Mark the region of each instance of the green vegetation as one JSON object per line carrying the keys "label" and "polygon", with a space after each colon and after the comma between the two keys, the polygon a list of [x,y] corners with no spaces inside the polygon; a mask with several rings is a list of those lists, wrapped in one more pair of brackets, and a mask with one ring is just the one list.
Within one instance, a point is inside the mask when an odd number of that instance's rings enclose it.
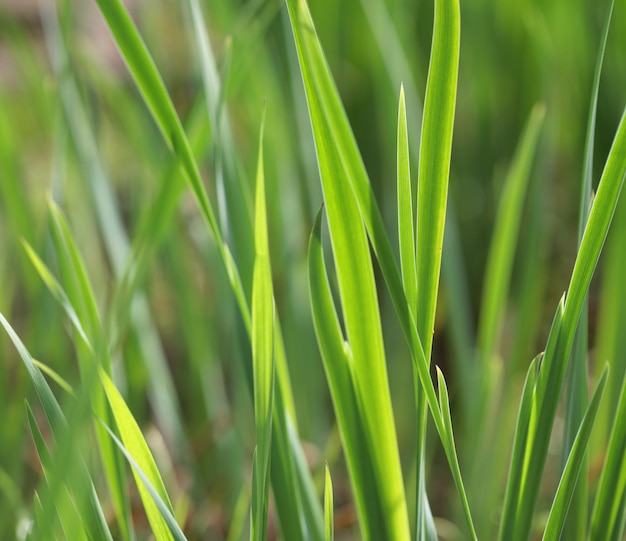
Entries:
{"label": "green vegetation", "polygon": [[162,2],[41,0],[0,6],[0,322],[7,337],[0,339],[0,538],[46,540],[353,540],[622,540],[626,522],[626,203],[619,198],[626,175],[626,33],[626,3],[519,2],[371,0]]}

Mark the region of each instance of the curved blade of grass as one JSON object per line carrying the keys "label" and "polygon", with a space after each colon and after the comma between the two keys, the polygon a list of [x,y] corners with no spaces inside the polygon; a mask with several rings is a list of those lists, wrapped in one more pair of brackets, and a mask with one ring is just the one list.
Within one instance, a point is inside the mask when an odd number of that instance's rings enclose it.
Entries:
{"label": "curved blade of grass", "polygon": [[[562,533],[574,493],[580,473],[584,473],[585,456],[587,447],[594,424],[599,405],[604,391],[608,375],[608,364],[607,364],[597,385],[591,400],[587,408],[573,444],[559,483],[544,532],[543,539],[547,541],[558,541]],[[580,534],[584,536],[584,531]]]}
{"label": "curved blade of grass", "polygon": [[259,139],[259,152],[256,181],[255,226],[255,246],[256,254],[253,277],[252,304],[252,341],[254,388],[254,403],[257,447],[254,457],[255,475],[256,483],[253,483],[253,507],[251,525],[251,540],[264,541],[267,537],[267,520],[269,492],[272,420],[275,364],[274,359],[274,304],[268,240],[263,161],[263,137],[264,119],[263,117]]}
{"label": "curved blade of grass", "polygon": [[[337,198],[343,205],[350,205],[351,189],[358,204],[361,218],[365,224],[403,330],[411,349],[412,356],[438,431],[442,440],[446,437],[433,384],[429,372],[428,363],[415,325],[411,307],[407,303],[399,273],[383,226],[382,219],[371,190],[365,169],[327,65],[306,3],[288,0],[287,4],[306,93],[327,206],[329,193],[335,197],[334,192],[340,190],[341,196]],[[346,216],[347,206],[340,213],[342,220],[350,224],[359,224],[359,217]],[[338,179],[347,179],[349,186],[341,184]],[[357,225],[349,225],[355,228],[352,234],[359,230]],[[354,275],[359,277],[360,269]]]}
{"label": "curved blade of grass", "polygon": [[145,473],[133,456],[111,429],[100,419],[97,420],[102,425],[116,445],[124,455],[131,466],[136,477],[141,481],[141,485],[145,491],[149,494],[155,507],[159,512],[163,522],[168,528],[167,532],[168,538],[172,538],[176,541],[186,541],[186,538],[175,518],[168,500],[163,499],[160,492],[152,483],[149,475]]}
{"label": "curved blade of grass", "polygon": [[217,248],[222,260],[229,270],[228,276],[245,320],[249,312],[248,306],[241,301],[245,298],[244,290],[238,268],[229,264],[231,259],[229,247],[224,243],[213,209],[206,192],[189,142],[164,83],[155,64],[125,7],[120,0],[96,0],[119,49],[140,92],[167,144],[178,158],[205,220],[215,239]]}
{"label": "curved blade of grass", "polygon": [[626,174],[626,113],[621,120],[607,160],[575,263],[566,298],[559,337],[548,343],[536,387],[536,416],[531,426],[531,437],[526,451],[527,475],[523,478],[515,517],[506,510],[501,533],[513,533],[512,538],[504,535],[503,539],[524,540],[528,538],[548,448],[550,435],[554,420],[566,368],[583,303],[616,207]]}
{"label": "curved blade of grass", "polygon": [[356,395],[352,364],[355,360],[351,357],[349,345],[344,340],[331,292],[323,256],[321,236],[321,228],[323,209],[319,209],[309,242],[308,260],[309,284],[314,327],[319,346],[348,467],[362,535],[364,539],[379,539],[386,534],[382,528],[385,519],[380,515],[382,507],[373,474],[373,467],[360,406]]}
{"label": "curved blade of grass", "polygon": [[[587,361],[588,339],[588,300],[585,296],[572,350],[570,365],[564,440],[564,461],[573,446],[577,431],[585,412],[587,397]],[[609,0],[608,7],[595,66],[588,118],[580,198],[578,239],[581,243],[589,214],[592,196],[593,162],[597,108],[600,80],[604,55],[615,0]],[[564,532],[564,536],[568,539],[582,541],[587,530],[588,504],[588,480],[583,474],[576,486]]]}
{"label": "curved blade of grass", "polygon": [[328,464],[325,464],[324,504],[325,522],[325,541],[334,541],[334,529],[333,506],[333,493],[332,482]]}
{"label": "curved blade of grass", "polygon": [[[110,406],[121,435],[124,446],[142,471],[172,514],[173,510],[157,466],[140,429],[121,395],[110,378],[104,371],[100,369],[100,377]],[[133,470],[137,485],[148,520],[157,541],[172,539],[170,529],[163,516],[161,511],[137,471]]]}
{"label": "curved blade of grass", "polygon": [[623,538],[624,526],[626,519],[626,462],[624,458],[626,454],[626,379],[622,379],[622,390],[617,409],[614,416],[614,422],[608,445],[605,463],[599,481],[590,521],[589,540],[602,539],[614,541],[618,541]]}
{"label": "curved blade of grass", "polygon": [[[532,413],[535,388],[537,375],[544,355],[542,353],[533,359],[528,369],[520,402],[510,467],[503,507],[503,515],[499,537],[500,540],[505,540],[507,535],[513,535],[510,529],[513,521],[510,517],[516,513],[516,499],[521,487],[524,469],[525,451],[529,435],[530,421]],[[551,333],[557,333],[560,328],[562,316],[562,302],[552,325]]]}
{"label": "curved blade of grass", "polygon": [[414,224],[413,209],[413,202],[411,182],[407,123],[404,87],[402,86],[400,92],[398,114],[397,141],[397,186],[398,208],[398,227],[402,280],[407,300],[412,307],[417,306],[417,285]]}

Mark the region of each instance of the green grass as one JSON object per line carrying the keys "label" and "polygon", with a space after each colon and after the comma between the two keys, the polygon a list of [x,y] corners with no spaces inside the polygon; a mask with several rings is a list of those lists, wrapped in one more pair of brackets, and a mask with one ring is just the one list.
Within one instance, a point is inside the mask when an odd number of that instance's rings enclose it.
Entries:
{"label": "green grass", "polygon": [[621,540],[626,520],[626,343],[624,339],[626,206],[620,195],[626,175],[626,150],[624,2],[591,7],[578,2],[506,4],[388,0],[231,2],[130,3],[105,0],[85,4],[42,2],[32,16],[0,10],[0,120],[0,320],[9,340],[0,340],[0,537],[4,539],[144,539],[309,540],[563,539]]}

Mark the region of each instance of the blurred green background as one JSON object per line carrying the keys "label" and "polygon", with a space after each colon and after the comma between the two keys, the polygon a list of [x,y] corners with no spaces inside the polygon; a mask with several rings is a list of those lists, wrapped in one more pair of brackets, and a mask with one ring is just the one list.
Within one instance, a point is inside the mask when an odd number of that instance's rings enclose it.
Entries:
{"label": "blurred green background", "polygon": [[[162,465],[172,465],[165,479],[188,497],[190,539],[225,539],[243,486],[249,484],[254,428],[251,399],[243,382],[250,352],[225,276],[192,197],[177,176],[174,161],[137,93],[94,2],[73,2],[61,20],[69,58],[64,62],[40,17],[50,1],[1,0],[0,12],[0,308],[35,356],[71,381],[77,381],[77,367],[63,314],[34,272],[19,243],[24,237],[54,269],[46,199],[52,195],[68,215],[105,314],[111,309],[114,289],[131,246],[148,237],[156,241],[132,293],[148,304],[132,310],[132,326],[121,321],[114,361],[117,380]],[[485,264],[503,180],[526,119],[534,103],[543,102],[548,111],[526,203],[499,353],[512,386],[501,398],[503,415],[496,429],[503,434],[494,471],[506,471],[520,384],[529,362],[545,343],[553,310],[566,287],[576,252],[579,190],[591,82],[605,8],[604,2],[573,0],[462,0],[461,55],[450,186],[449,215],[433,359],[446,373],[454,409],[463,364],[472,362]],[[310,464],[321,484],[324,460],[333,466],[337,528],[347,538],[358,532],[337,431],[311,322],[306,274],[306,246],[321,194],[306,105],[285,8],[280,0],[212,0],[203,7],[222,85],[220,100],[233,140],[218,137],[209,124],[187,3],[168,0],[126,1],[163,76],[194,145],[211,198],[218,207],[237,261],[251,261],[251,195],[263,101],[267,100],[265,158],[275,295],[283,327],[300,431]],[[312,14],[392,238],[396,235],[396,116],[400,83],[405,84],[413,167],[416,172],[420,122],[432,30],[433,2],[406,0],[309,0]],[[13,539],[30,507],[41,471],[26,423],[23,399],[32,395],[31,383],[9,340],[1,338],[0,345],[0,539]],[[616,2],[599,94],[594,177],[597,182],[626,100],[626,2]],[[411,476],[415,434],[411,364],[399,326],[381,281],[380,293],[392,393],[405,475]],[[598,321],[624,321],[611,310],[620,303],[601,294],[605,267],[626,278],[623,248],[611,235],[590,294],[590,372],[599,353],[626,356],[626,346],[616,332],[603,339]],[[454,489],[436,437],[430,437],[430,499],[441,533],[455,520]],[[172,181],[170,221],[153,224],[146,218],[166,183]],[[453,410],[463,472],[463,415]],[[484,489],[501,498],[505,484],[496,478]],[[608,406],[598,430],[606,436],[611,413]],[[622,201],[616,218],[624,230],[626,206]],[[599,443],[591,456],[591,470],[602,449]],[[172,404],[160,392],[172,384]],[[75,81],[76,94],[67,93],[67,80]],[[560,456],[550,456],[548,464],[558,468]],[[244,288],[251,288],[251,276],[243,276]],[[172,374],[162,381],[159,366]],[[452,302],[461,316],[451,317]],[[240,196],[235,206],[229,193]]]}

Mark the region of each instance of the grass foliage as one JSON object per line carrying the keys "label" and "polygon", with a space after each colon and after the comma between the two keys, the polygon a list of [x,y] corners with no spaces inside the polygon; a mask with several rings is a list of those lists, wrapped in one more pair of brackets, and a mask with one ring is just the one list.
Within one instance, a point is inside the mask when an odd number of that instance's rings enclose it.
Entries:
{"label": "grass foliage", "polygon": [[[483,2],[375,0],[308,3],[304,0],[148,3],[101,0],[91,3],[41,1],[33,13],[0,7],[0,147],[0,238],[6,248],[0,259],[0,322],[9,340],[1,341],[0,530],[1,539],[136,540],[142,539],[311,540],[563,539],[620,541],[626,522],[626,309],[626,205],[619,199],[626,176],[625,58],[623,1],[598,7],[576,2],[497,4]],[[565,55],[582,42],[574,63]]]}

